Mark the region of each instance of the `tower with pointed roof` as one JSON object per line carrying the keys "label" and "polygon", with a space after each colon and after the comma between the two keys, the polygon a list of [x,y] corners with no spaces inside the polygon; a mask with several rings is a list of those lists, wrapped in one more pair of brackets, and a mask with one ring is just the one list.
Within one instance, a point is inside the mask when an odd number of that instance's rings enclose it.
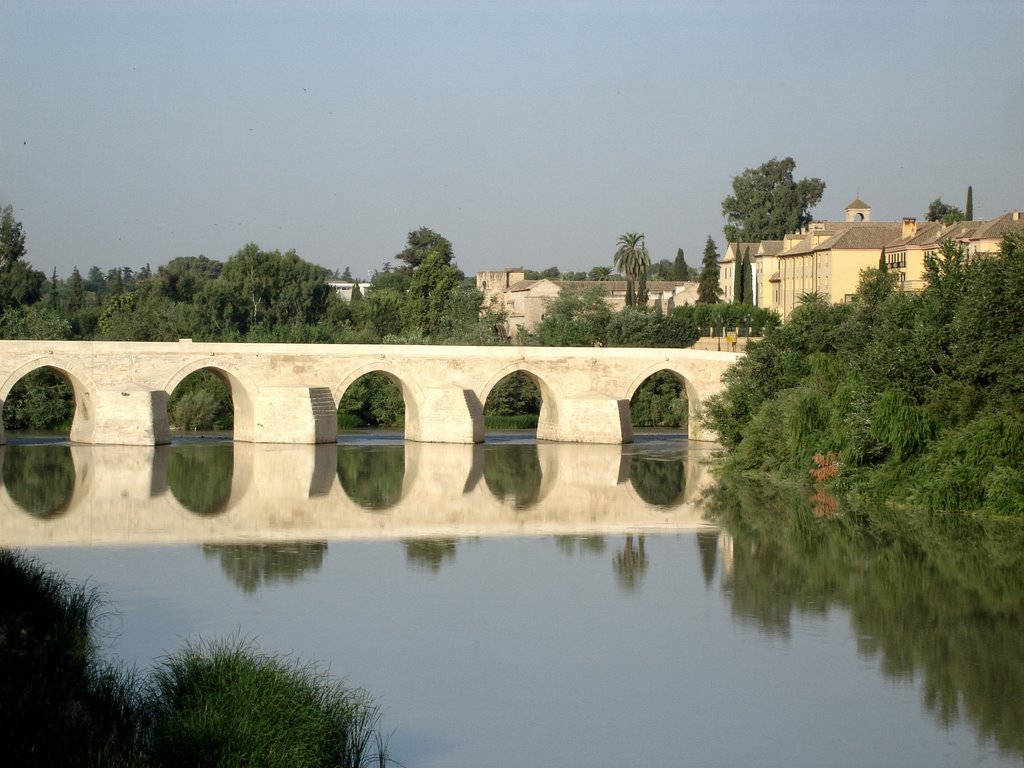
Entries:
{"label": "tower with pointed roof", "polygon": [[862,222],[870,222],[871,207],[860,199],[858,195],[852,202],[847,205],[845,210],[846,216],[846,222],[851,222],[855,223]]}

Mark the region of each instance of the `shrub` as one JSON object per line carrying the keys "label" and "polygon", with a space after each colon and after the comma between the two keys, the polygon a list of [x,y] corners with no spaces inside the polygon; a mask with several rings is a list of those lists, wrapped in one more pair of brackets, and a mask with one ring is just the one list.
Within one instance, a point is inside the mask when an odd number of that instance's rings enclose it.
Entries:
{"label": "shrub", "polygon": [[376,729],[380,710],[365,691],[348,688],[313,666],[303,666],[288,658],[264,654],[245,641],[194,643],[169,658],[154,673],[150,702],[153,725],[150,752],[153,765],[231,768],[257,765],[269,768],[296,768],[330,766],[363,766],[374,760],[384,761],[384,746]]}

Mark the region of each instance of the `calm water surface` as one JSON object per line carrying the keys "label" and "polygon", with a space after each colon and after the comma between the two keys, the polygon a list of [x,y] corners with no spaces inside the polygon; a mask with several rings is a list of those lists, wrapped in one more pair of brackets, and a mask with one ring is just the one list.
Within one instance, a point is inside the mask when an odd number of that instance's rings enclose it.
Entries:
{"label": "calm water surface", "polygon": [[[757,532],[706,523],[702,497],[709,485],[708,451],[665,435],[644,437],[634,446],[549,446],[506,434],[480,447],[405,445],[399,437],[342,437],[342,445],[322,447],[240,446],[217,440],[193,440],[160,449],[9,445],[1,452],[0,542],[25,549],[75,580],[90,580],[104,591],[112,611],[104,623],[108,656],[144,669],[190,639],[242,634],[266,649],[321,662],[383,702],[392,752],[406,766],[722,766],[1024,765],[1023,638],[1018,583],[965,558],[965,573],[937,574],[926,559],[876,557],[804,530]],[[946,617],[935,611],[939,598],[968,609]],[[881,578],[891,600],[873,597]]]}

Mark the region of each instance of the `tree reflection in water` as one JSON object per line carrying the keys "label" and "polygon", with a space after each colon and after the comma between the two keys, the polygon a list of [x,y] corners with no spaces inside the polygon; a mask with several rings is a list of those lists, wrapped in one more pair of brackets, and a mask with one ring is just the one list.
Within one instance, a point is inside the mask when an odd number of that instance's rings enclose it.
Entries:
{"label": "tree reflection in water", "polygon": [[639,454],[630,454],[629,477],[636,492],[648,504],[661,507],[671,506],[683,502],[686,481],[684,464],[677,458],[666,458],[655,455]]}
{"label": "tree reflection in water", "polygon": [[716,529],[711,531],[698,531],[696,535],[696,541],[699,553],[703,577],[706,587],[710,588],[713,582],[716,570],[719,539],[719,533]]}
{"label": "tree reflection in water", "polygon": [[585,554],[592,554],[599,555],[604,553],[607,547],[604,536],[587,536],[559,535],[554,537],[555,543],[561,552],[569,556],[577,554],[581,556]]}
{"label": "tree reflection in water", "polygon": [[308,573],[318,571],[322,565],[327,548],[327,542],[287,542],[285,543],[241,545],[202,545],[203,555],[208,558],[219,558],[221,569],[228,578],[246,594],[254,594],[261,586],[298,581]]}
{"label": "tree reflection in water", "polygon": [[639,535],[634,546],[634,535],[628,533],[622,550],[613,557],[613,569],[619,581],[620,585],[628,591],[635,591],[640,585],[649,564],[645,551],[644,536]]}
{"label": "tree reflection in water", "polygon": [[376,510],[386,509],[401,500],[405,469],[405,450],[403,445],[342,445],[338,447],[337,464],[337,474],[343,489],[350,499],[365,509]]}
{"label": "tree reflection in water", "polygon": [[445,560],[454,562],[457,539],[441,538],[439,539],[407,539],[402,541],[406,551],[406,558],[409,565],[437,573]]}
{"label": "tree reflection in water", "polygon": [[185,444],[172,446],[167,472],[167,482],[174,497],[185,507],[195,514],[212,515],[225,511],[230,497],[234,466],[233,445],[229,443],[211,443],[207,444]]}
{"label": "tree reflection in water", "polygon": [[52,519],[60,516],[67,508],[75,489],[75,470],[70,448],[64,445],[0,446],[0,461],[2,465],[2,480],[10,496],[18,506],[32,516],[42,519]]}
{"label": "tree reflection in water", "polygon": [[792,614],[824,615],[832,606],[848,607],[862,656],[879,656],[882,673],[897,680],[923,679],[924,704],[943,726],[964,717],[975,726],[982,739],[991,738],[1001,750],[1024,756],[1024,611],[1024,527],[1019,520],[982,520],[963,515],[930,518],[912,511],[841,507],[832,519],[815,519],[807,489],[778,489],[726,477],[709,501],[711,513],[732,536],[732,563],[723,564],[723,589],[731,599],[733,614],[769,634],[788,636]]}
{"label": "tree reflection in water", "polygon": [[484,451],[483,473],[486,485],[494,496],[503,501],[512,498],[515,509],[526,509],[538,502],[542,475],[536,444],[507,444],[505,445],[486,445]]}

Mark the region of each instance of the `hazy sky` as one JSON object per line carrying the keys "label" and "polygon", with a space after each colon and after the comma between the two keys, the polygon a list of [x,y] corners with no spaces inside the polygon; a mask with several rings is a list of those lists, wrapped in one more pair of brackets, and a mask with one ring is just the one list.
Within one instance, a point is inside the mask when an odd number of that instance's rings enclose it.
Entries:
{"label": "hazy sky", "polygon": [[789,2],[494,2],[225,2],[0,0],[0,205],[12,204],[28,236],[29,260],[36,268],[66,276],[72,268],[160,265],[175,257],[203,254],[223,261],[249,241],[268,249],[295,249],[305,260],[363,275],[395,257],[410,230],[427,225],[452,240],[457,262],[468,273],[511,266],[581,270],[610,262],[619,234],[645,231],[652,260],[673,259],[679,246],[697,266],[707,234],[723,246],[721,204],[734,176],[773,157],[794,156],[798,177],[819,176],[828,186],[815,216],[835,219],[858,193],[872,208],[875,221],[921,215],[936,196],[963,208],[968,183],[973,185],[976,218],[1024,207],[1024,4],[1021,0]]}

